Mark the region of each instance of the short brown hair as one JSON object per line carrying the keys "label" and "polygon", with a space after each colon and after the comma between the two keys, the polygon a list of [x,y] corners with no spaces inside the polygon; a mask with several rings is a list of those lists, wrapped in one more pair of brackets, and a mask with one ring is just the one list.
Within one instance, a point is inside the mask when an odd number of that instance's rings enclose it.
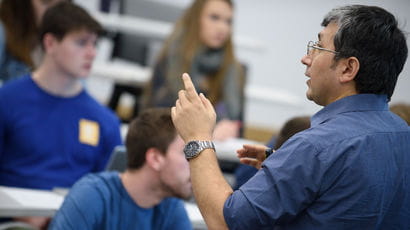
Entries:
{"label": "short brown hair", "polygon": [[146,153],[149,148],[155,148],[165,155],[169,145],[176,137],[177,133],[172,121],[170,108],[151,108],[145,110],[136,118],[130,123],[128,132],[126,137],[127,159],[127,167],[130,169],[139,169],[145,162],[145,157]]}
{"label": "short brown hair", "polygon": [[101,35],[103,33],[103,29],[101,25],[89,14],[82,8],[70,2],[63,1],[49,8],[45,13],[43,17],[39,29],[41,42],[43,39],[45,34],[50,33],[54,35],[58,40],[62,40],[66,34],[75,31],[81,30],[85,30],[96,33],[97,35]]}
{"label": "short brown hair", "polygon": [[310,116],[300,116],[292,118],[286,122],[280,131],[279,135],[275,144],[274,149],[277,149],[281,147],[284,143],[285,142],[295,134],[302,131],[307,129],[310,128]]}

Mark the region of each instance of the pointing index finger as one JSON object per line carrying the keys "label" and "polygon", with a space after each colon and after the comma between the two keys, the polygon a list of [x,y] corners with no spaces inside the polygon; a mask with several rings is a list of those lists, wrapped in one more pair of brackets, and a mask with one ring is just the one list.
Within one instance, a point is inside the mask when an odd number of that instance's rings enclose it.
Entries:
{"label": "pointing index finger", "polygon": [[198,95],[194,86],[190,77],[187,73],[184,73],[182,76],[183,81],[184,85],[184,87],[186,91],[189,96]]}

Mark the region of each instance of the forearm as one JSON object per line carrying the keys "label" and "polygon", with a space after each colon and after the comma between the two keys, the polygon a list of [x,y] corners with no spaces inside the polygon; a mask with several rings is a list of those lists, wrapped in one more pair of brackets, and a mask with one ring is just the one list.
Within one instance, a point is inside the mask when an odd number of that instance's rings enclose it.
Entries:
{"label": "forearm", "polygon": [[197,157],[190,160],[191,178],[194,193],[196,201],[208,227],[210,230],[217,229],[228,229],[223,214],[223,210],[224,204],[228,197],[232,194],[233,190],[224,178],[218,164],[215,152],[211,149],[206,149]]}

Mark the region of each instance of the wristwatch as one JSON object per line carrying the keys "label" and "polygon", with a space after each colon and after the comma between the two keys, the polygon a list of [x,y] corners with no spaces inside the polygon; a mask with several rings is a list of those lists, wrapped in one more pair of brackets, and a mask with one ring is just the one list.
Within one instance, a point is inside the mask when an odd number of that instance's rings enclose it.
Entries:
{"label": "wristwatch", "polygon": [[266,148],[265,151],[265,159],[266,159],[275,151],[271,148]]}
{"label": "wristwatch", "polygon": [[205,141],[193,140],[195,141],[191,141],[186,144],[183,151],[184,151],[186,159],[191,159],[197,157],[203,150],[207,149],[211,149],[215,150],[215,147],[213,142],[211,141]]}

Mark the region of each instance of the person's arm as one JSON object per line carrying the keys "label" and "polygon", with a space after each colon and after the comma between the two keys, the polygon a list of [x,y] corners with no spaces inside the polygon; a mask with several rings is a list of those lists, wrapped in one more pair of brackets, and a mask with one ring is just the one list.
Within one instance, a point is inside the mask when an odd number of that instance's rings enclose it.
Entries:
{"label": "person's arm", "polygon": [[[228,229],[223,215],[223,210],[224,204],[227,199],[233,192],[231,187],[225,180],[219,168],[215,152],[210,149],[206,149],[196,158],[189,160],[191,172],[191,180],[195,197],[201,212],[209,229]],[[184,74],[182,78],[186,89],[179,92],[179,98],[176,103],[176,106],[172,108],[172,116],[174,124],[178,132],[185,142],[196,140],[212,140],[212,132],[215,126],[216,116],[211,102],[202,95],[198,95],[188,74]]]}

